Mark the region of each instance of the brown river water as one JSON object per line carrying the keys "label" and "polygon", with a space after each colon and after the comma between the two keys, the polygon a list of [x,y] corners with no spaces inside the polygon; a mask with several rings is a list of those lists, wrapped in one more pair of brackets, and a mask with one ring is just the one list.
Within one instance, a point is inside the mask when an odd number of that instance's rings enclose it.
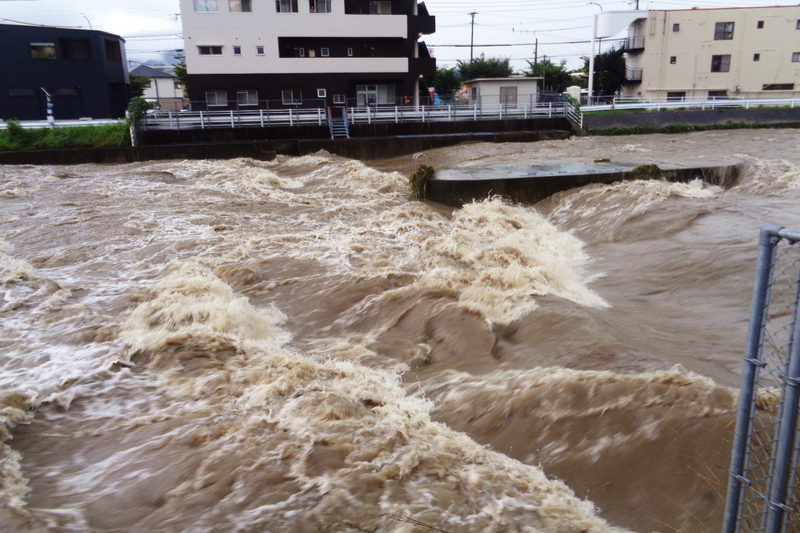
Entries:
{"label": "brown river water", "polygon": [[469,144],[426,152],[435,168],[475,168],[597,160],[698,162],[725,157],[743,161],[741,177],[726,189],[707,185],[641,181],[569,190],[532,207],[491,199],[456,209],[408,200],[404,176],[413,168],[411,156],[364,163],[323,153],[271,161],[166,161],[122,165],[0,166],[0,531],[341,532],[490,532],[719,531],[760,227],[769,222],[800,230],[800,130],[745,130],[671,135],[589,137],[529,144]]}

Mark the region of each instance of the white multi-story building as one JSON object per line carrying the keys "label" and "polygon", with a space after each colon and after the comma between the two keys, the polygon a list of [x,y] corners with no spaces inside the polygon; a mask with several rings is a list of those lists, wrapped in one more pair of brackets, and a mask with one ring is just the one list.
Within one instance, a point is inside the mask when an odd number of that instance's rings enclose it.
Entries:
{"label": "white multi-story building", "polygon": [[643,12],[641,17],[630,25],[626,52],[627,76],[624,90],[625,96],[698,99],[734,97],[749,98],[787,98],[800,96],[800,5],[777,7],[699,9]]}
{"label": "white multi-story building", "polygon": [[435,73],[435,61],[419,38],[435,31],[435,18],[429,15],[424,3],[406,0],[180,0],[188,77],[187,89],[194,108],[216,109],[335,105],[375,103],[414,103],[426,89],[422,76]]}

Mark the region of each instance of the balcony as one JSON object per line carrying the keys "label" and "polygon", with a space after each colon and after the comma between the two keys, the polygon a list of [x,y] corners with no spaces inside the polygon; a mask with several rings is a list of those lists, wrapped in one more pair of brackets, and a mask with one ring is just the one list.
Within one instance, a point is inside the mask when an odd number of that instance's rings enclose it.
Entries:
{"label": "balcony", "polygon": [[639,52],[644,50],[645,44],[645,37],[641,36],[634,37],[629,37],[626,42],[625,47],[625,52]]}
{"label": "balcony", "polygon": [[429,35],[435,33],[436,28],[435,17],[427,14],[419,14],[421,15],[409,16],[408,27],[409,25],[409,38],[415,39],[419,35]]}
{"label": "balcony", "polygon": [[642,79],[642,69],[626,68],[626,77],[625,75],[626,82],[633,83],[641,83]]}
{"label": "balcony", "polygon": [[429,76],[435,74],[436,70],[436,59],[431,57],[426,46],[422,41],[418,45],[419,52],[418,53],[418,57],[409,59],[409,73],[419,74],[425,76]]}

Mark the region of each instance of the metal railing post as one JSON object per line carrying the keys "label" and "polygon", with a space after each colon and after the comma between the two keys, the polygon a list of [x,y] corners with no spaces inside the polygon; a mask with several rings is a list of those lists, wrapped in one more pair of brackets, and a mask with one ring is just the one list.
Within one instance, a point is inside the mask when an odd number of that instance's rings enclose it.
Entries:
{"label": "metal railing post", "polygon": [[205,129],[204,118],[203,111],[199,111],[201,129]]}
{"label": "metal railing post", "polygon": [[264,116],[263,109],[260,109],[259,112],[260,120],[260,124],[263,129],[264,126]]}
{"label": "metal railing post", "polygon": [[235,121],[234,117],[233,110],[230,110],[230,118],[231,128],[235,128]]}
{"label": "metal railing post", "polygon": [[777,249],[776,245],[779,240],[777,233],[781,228],[774,225],[766,225],[761,230],[758,262],[752,300],[748,336],[744,358],[745,364],[742,376],[740,397],[732,455],[726,507],[725,511],[723,533],[735,533],[738,528],[739,509],[743,490],[747,481],[744,477],[748,443],[751,430],[751,416],[755,402],[754,394],[760,368],[764,366],[761,349],[767,315],[769,296],[773,270]]}
{"label": "metal railing post", "polygon": [[293,117],[292,108],[289,108],[289,120],[290,126],[291,128],[294,124]]}

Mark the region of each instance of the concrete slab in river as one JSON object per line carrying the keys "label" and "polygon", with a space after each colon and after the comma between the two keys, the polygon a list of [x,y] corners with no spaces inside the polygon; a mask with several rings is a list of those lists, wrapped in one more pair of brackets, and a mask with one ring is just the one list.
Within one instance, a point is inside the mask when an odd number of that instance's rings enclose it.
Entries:
{"label": "concrete slab in river", "polygon": [[459,207],[465,203],[493,196],[499,196],[515,202],[530,204],[538,202],[557,192],[596,183],[611,183],[625,180],[642,179],[642,174],[635,169],[643,165],[655,165],[660,169],[664,180],[687,182],[699,178],[713,185],[727,186],[738,177],[740,162],[733,160],[720,161],[705,161],[701,164],[680,164],[651,161],[629,162],[595,162],[556,164],[521,167],[504,167],[491,169],[451,169],[437,170],[435,176],[427,185],[428,198],[444,204]]}

